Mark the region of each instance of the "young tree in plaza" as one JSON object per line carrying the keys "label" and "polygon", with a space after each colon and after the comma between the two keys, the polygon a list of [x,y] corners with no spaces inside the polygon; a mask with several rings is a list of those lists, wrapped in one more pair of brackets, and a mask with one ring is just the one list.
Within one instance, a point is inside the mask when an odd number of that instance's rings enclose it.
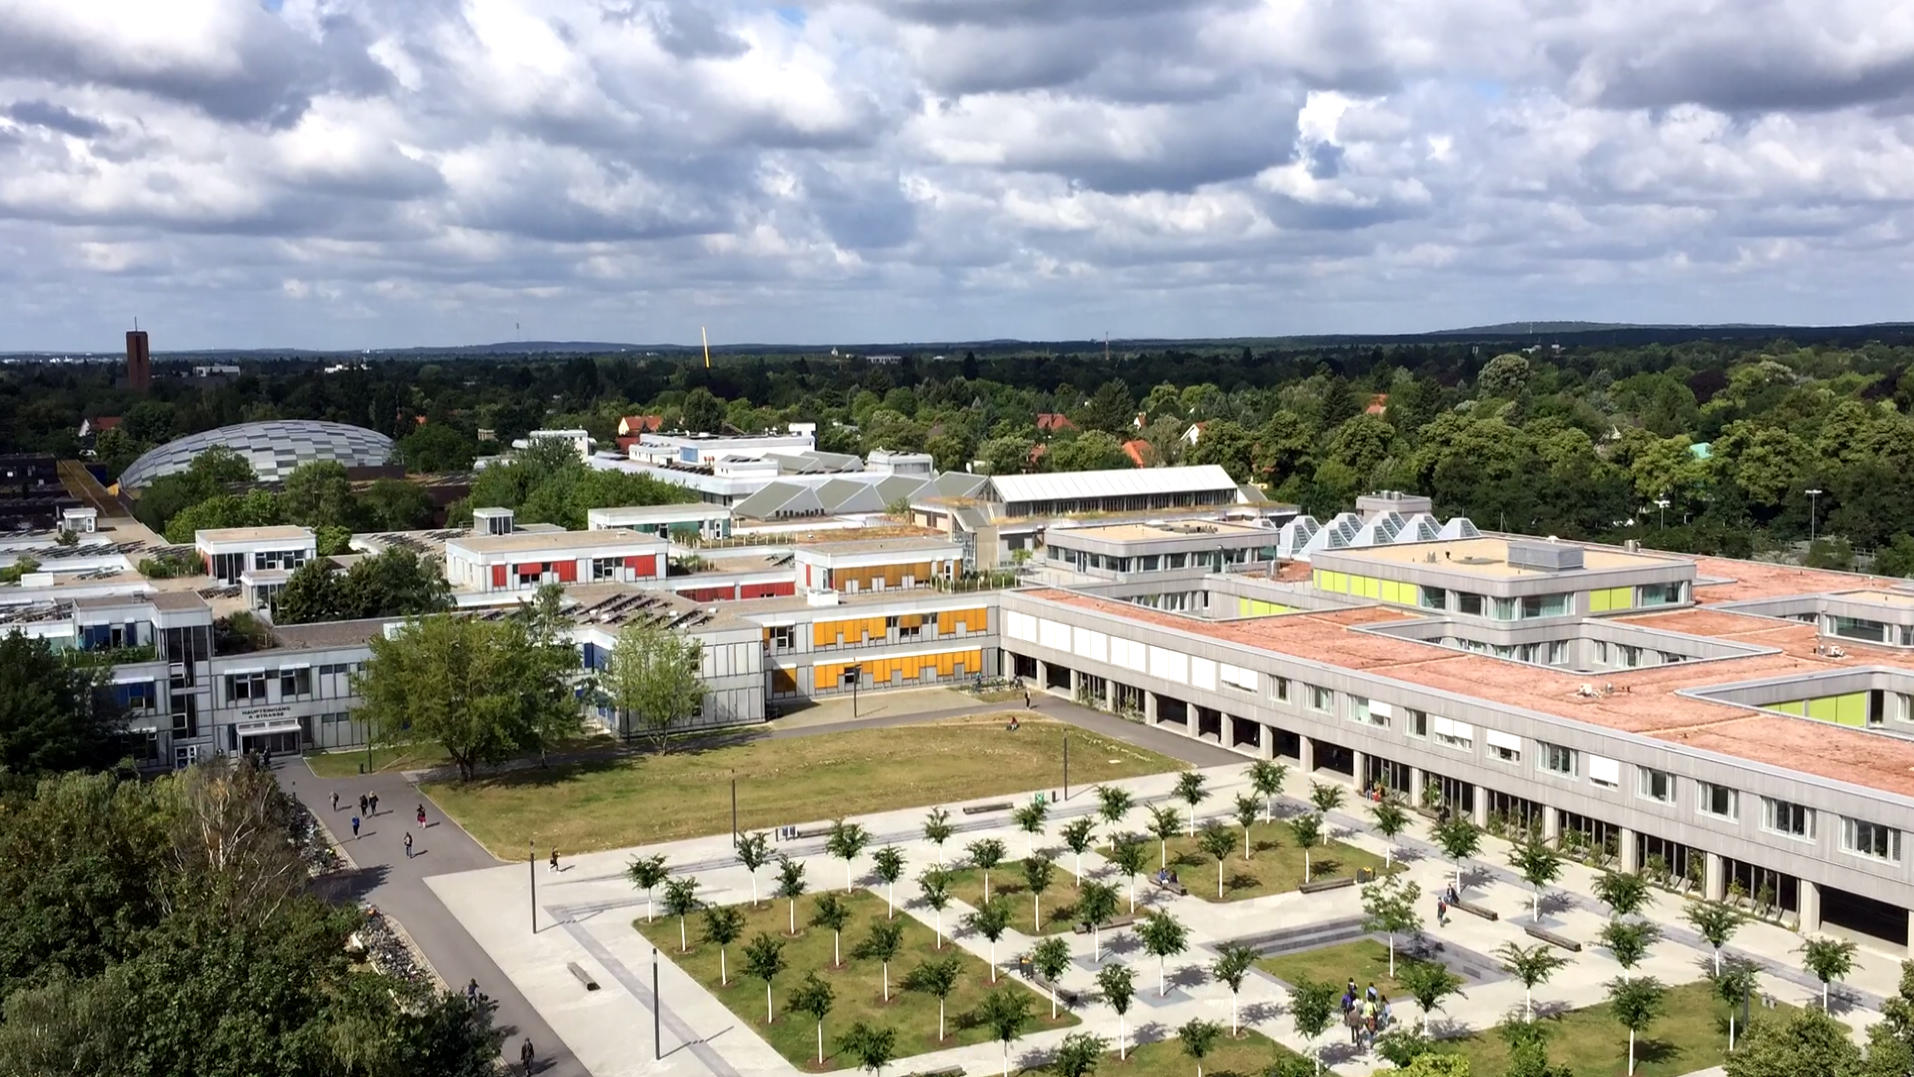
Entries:
{"label": "young tree in plaza", "polygon": [[846,893],[853,888],[853,863],[872,839],[869,832],[862,824],[847,823],[840,819],[833,822],[826,843],[826,850],[833,856],[845,861]]}
{"label": "young tree in plaza", "polygon": [[1431,961],[1412,961],[1403,965],[1397,978],[1422,1010],[1421,1028],[1426,1032],[1429,1014],[1440,1006],[1443,999],[1458,992],[1463,982],[1459,976],[1440,963]]}
{"label": "young tree in plaza", "polygon": [[1176,809],[1166,806],[1153,806],[1149,809],[1151,814],[1150,831],[1159,841],[1160,868],[1167,868],[1167,840],[1177,836],[1182,827],[1182,819]]}
{"label": "young tree in plaza", "polygon": [[1049,984],[1052,1020],[1056,1019],[1058,1002],[1057,982],[1069,966],[1071,958],[1070,947],[1067,940],[1058,936],[1051,936],[1041,941],[1032,949],[1030,958],[1033,969]]}
{"label": "young tree in plaza", "polygon": [[902,985],[905,990],[928,994],[938,999],[939,1008],[938,1031],[937,1037],[939,1044],[945,1040],[945,1003],[956,987],[962,972],[962,959],[954,956],[921,962],[906,975]]}
{"label": "young tree in plaza", "polygon": [[1134,929],[1146,952],[1157,958],[1159,965],[1159,998],[1167,995],[1166,966],[1167,957],[1183,953],[1188,943],[1188,928],[1166,911],[1156,910],[1143,917]]}
{"label": "young tree in plaza", "polygon": [[1268,821],[1275,821],[1275,798],[1282,792],[1288,773],[1287,765],[1270,760],[1256,760],[1251,765],[1247,775],[1254,792],[1265,799],[1265,816]]}
{"label": "young tree in plaza", "polygon": [[894,891],[897,880],[902,877],[905,866],[903,854],[895,846],[887,845],[874,852],[872,859],[873,873],[887,886],[887,917],[894,916]]}
{"label": "young tree in plaza", "polygon": [[897,1045],[896,1030],[890,1027],[872,1025],[856,1021],[838,1040],[839,1050],[851,1055],[862,1069],[868,1070],[874,1077],[881,1077],[881,1069],[896,1059]]}
{"label": "young tree in plaza", "polygon": [[1032,856],[1025,859],[1022,863],[1025,882],[1033,897],[1033,933],[1042,933],[1041,907],[1041,896],[1050,886],[1053,880],[1055,865],[1048,859],[1038,856]]}
{"label": "young tree in plaza", "polygon": [[1325,816],[1342,805],[1345,798],[1345,789],[1340,785],[1311,782],[1310,800],[1317,812]]}
{"label": "young tree in plaza", "polygon": [[1105,1001],[1118,1016],[1119,1026],[1118,1044],[1120,1061],[1126,1059],[1126,1042],[1127,1038],[1126,1015],[1135,996],[1134,973],[1127,965],[1113,964],[1099,969],[1097,981]]}
{"label": "young tree in plaza", "polygon": [[1396,839],[1407,829],[1410,821],[1409,814],[1398,799],[1393,796],[1389,796],[1372,806],[1371,812],[1376,830],[1385,840],[1385,871],[1392,867]]}
{"label": "young tree in plaza", "polygon": [[1821,997],[1823,1012],[1828,1009],[1831,982],[1842,978],[1852,969],[1857,946],[1854,942],[1820,936],[1806,939],[1797,950],[1803,955],[1803,964],[1821,983]]}
{"label": "young tree in plaza", "polygon": [[805,863],[781,854],[778,863],[778,877],[777,896],[787,899],[789,903],[789,934],[796,937],[797,927],[795,917],[796,900],[806,892]]}
{"label": "young tree in plaza", "polygon": [[1211,968],[1212,974],[1221,982],[1229,987],[1231,994],[1231,1036],[1239,1035],[1239,1004],[1242,985],[1258,956],[1256,951],[1246,946],[1231,944],[1222,944],[1217,950],[1217,957]]}
{"label": "young tree in plaza", "polygon": [[1455,887],[1458,894],[1462,893],[1462,862],[1478,853],[1481,842],[1481,830],[1470,820],[1459,815],[1437,826],[1433,834],[1437,843],[1455,865]]}
{"label": "young tree in plaza", "polygon": [[1532,921],[1539,923],[1539,902],[1545,888],[1561,876],[1564,860],[1559,852],[1540,839],[1529,839],[1514,845],[1509,854],[1509,862],[1532,888]]}
{"label": "young tree in plaza", "polygon": [[1056,1077],[1092,1077],[1096,1070],[1107,1047],[1107,1043],[1100,1037],[1083,1031],[1067,1034],[1056,1050],[1050,1066]]}
{"label": "young tree in plaza", "polygon": [[615,641],[599,679],[601,690],[619,716],[621,732],[627,736],[639,733],[648,737],[659,750],[666,747],[672,734],[699,711],[706,691],[701,675],[702,645],[698,640],[649,623],[626,626]]}
{"label": "young tree in plaza", "polygon": [[787,1003],[790,1008],[813,1017],[816,1025],[817,1062],[820,1067],[824,1062],[823,1021],[834,1006],[835,994],[833,987],[817,975],[816,971],[809,971],[798,985],[790,991]]}
{"label": "young tree in plaza", "polygon": [[976,1015],[982,1025],[991,1029],[994,1038],[1002,1043],[1004,1066],[1004,1077],[1009,1077],[1009,1046],[1015,1039],[1020,1038],[1023,1028],[1031,1019],[1031,1001],[1028,995],[1014,986],[1008,986],[988,992],[977,1008]]}
{"label": "young tree in plaza", "polygon": [[1187,804],[1189,809],[1188,828],[1188,836],[1194,837],[1197,809],[1201,802],[1208,798],[1209,792],[1206,787],[1208,777],[1200,771],[1182,771],[1178,776],[1175,792],[1176,796]]}
{"label": "young tree in plaza", "polygon": [[1623,918],[1634,916],[1653,901],[1653,893],[1645,876],[1638,872],[1601,872],[1596,878],[1592,887],[1596,897],[1610,907],[1612,917]]}
{"label": "young tree in plaza", "polygon": [[948,871],[937,868],[925,870],[919,878],[921,900],[935,912],[935,949],[942,949],[942,915],[952,900]]}
{"label": "young tree in plaza", "polygon": [[741,936],[744,926],[744,914],[733,906],[712,906],[706,908],[702,936],[704,941],[717,945],[720,951],[721,986],[728,985],[728,972],[726,947]]}
{"label": "young tree in plaza", "polygon": [[1113,828],[1117,827],[1127,815],[1134,805],[1134,798],[1128,791],[1120,787],[1105,785],[1098,785],[1095,790],[1099,801],[1099,815],[1108,827]]}
{"label": "young tree in plaza", "polygon": [[848,902],[836,893],[827,891],[817,896],[808,925],[822,927],[833,931],[833,967],[842,967],[841,946],[841,932],[852,916]]}
{"label": "young tree in plaza", "polygon": [[1075,911],[1077,922],[1089,924],[1093,937],[1093,960],[1101,961],[1100,932],[1102,925],[1115,916],[1119,902],[1118,894],[1113,886],[1094,879],[1083,882],[1079,888],[1079,896]]}
{"label": "young tree in plaza", "polygon": [[663,855],[656,855],[649,857],[637,857],[627,865],[626,876],[635,886],[644,890],[647,896],[647,922],[654,920],[653,895],[656,887],[668,877],[669,873]]}
{"label": "young tree in plaza", "polygon": [[990,945],[989,957],[992,984],[997,981],[996,945],[1009,928],[1011,915],[1004,898],[988,899],[965,919],[965,925],[986,939]]}
{"label": "young tree in plaza", "polygon": [[1047,803],[1040,799],[1033,799],[1013,811],[1013,819],[1019,829],[1027,835],[1027,856],[1034,856],[1034,839],[1042,832],[1047,818],[1048,808]]}
{"label": "young tree in plaza", "polygon": [[1113,841],[1109,860],[1128,876],[1129,913],[1134,914],[1136,910],[1136,877],[1146,869],[1147,853],[1142,843],[1133,836],[1123,835]]}
{"label": "young tree in plaza", "polygon": [[1304,884],[1309,883],[1311,876],[1311,858],[1310,849],[1320,841],[1322,836],[1322,816],[1313,812],[1309,812],[1292,818],[1289,822],[1291,833],[1298,845],[1304,851],[1305,865]]}
{"label": "young tree in plaza", "polygon": [[1757,975],[1758,967],[1751,962],[1740,959],[1732,959],[1712,975],[1712,983],[1717,997],[1728,1005],[1728,1051],[1732,1055],[1734,1051],[1737,1031],[1736,1021],[1741,1008],[1749,1002],[1758,986]]}
{"label": "young tree in plaza", "polygon": [[1820,1010],[1805,1008],[1785,1019],[1761,1021],[1746,1031],[1737,1050],[1724,1061],[1726,1077],[1904,1077],[1910,1070],[1896,1066],[1900,1059],[1891,1058],[1877,1043],[1865,1059],[1860,1048],[1853,1042],[1851,1028]]}
{"label": "young tree in plaza", "polygon": [[1650,946],[1659,938],[1661,933],[1658,926],[1644,921],[1610,920],[1603,928],[1598,937],[1599,941],[1625,970],[1632,970],[1644,960]]}
{"label": "young tree in plaza", "polygon": [[1389,976],[1394,977],[1396,966],[1395,935],[1419,931],[1422,923],[1418,910],[1421,891],[1417,884],[1404,881],[1400,876],[1390,875],[1362,887],[1361,894],[1365,930],[1385,933],[1387,940],[1389,959]]}
{"label": "young tree in plaza", "polygon": [[665,880],[665,902],[668,914],[680,917],[681,941],[681,953],[688,950],[686,918],[700,906],[696,893],[699,883],[695,876],[672,876]]}
{"label": "young tree in plaza", "polygon": [[1725,904],[1717,902],[1698,902],[1685,905],[1682,915],[1688,922],[1712,947],[1715,972],[1720,973],[1722,966],[1722,951],[1744,919],[1740,913]]}
{"label": "young tree in plaza", "polygon": [[757,871],[770,862],[771,854],[768,834],[762,832],[736,835],[734,846],[740,865],[745,867],[751,878],[751,903],[754,908],[759,904]]}
{"label": "young tree in plaza", "polygon": [[853,956],[861,960],[876,960],[882,964],[882,1000],[888,1003],[888,967],[902,947],[903,925],[892,919],[888,919],[873,921],[870,931],[854,950]]}
{"label": "young tree in plaza", "polygon": [[1665,988],[1655,977],[1617,977],[1608,983],[1608,998],[1611,1013],[1628,1032],[1627,1073],[1633,1075],[1636,1063],[1635,1052],[1637,1035],[1648,1027],[1661,1013],[1665,1004]]}
{"label": "young tree in plaza", "polygon": [[1216,861],[1218,878],[1217,896],[1220,901],[1224,896],[1225,880],[1228,874],[1225,869],[1227,857],[1235,850],[1235,838],[1225,827],[1213,819],[1203,829],[1197,840],[1198,846]]}
{"label": "young tree in plaza", "polygon": [[[1302,978],[1292,985],[1290,992],[1289,1012],[1297,1031],[1307,1043],[1313,1043],[1327,1031],[1336,1006],[1336,985]],[[1321,1074],[1321,1059],[1319,1050],[1311,1050],[1317,1074]]]}
{"label": "young tree in plaza", "polygon": [[1506,942],[1494,952],[1504,972],[1523,984],[1525,989],[1524,1020],[1533,1021],[1532,993],[1535,987],[1545,982],[1556,972],[1567,965],[1568,961],[1556,953],[1550,944],[1540,943],[1526,948],[1514,942]]}
{"label": "young tree in plaza", "polygon": [[745,973],[765,983],[767,1011],[767,1025],[775,1021],[772,990],[773,982],[787,967],[787,958],[783,951],[784,943],[761,931],[745,948]]}
{"label": "young tree in plaza", "polygon": [[1235,815],[1242,832],[1243,854],[1245,861],[1252,857],[1251,835],[1250,830],[1262,812],[1264,804],[1252,793],[1238,794],[1234,801]]}
{"label": "young tree in plaza", "polygon": [[1082,855],[1094,846],[1095,836],[1094,832],[1095,822],[1094,818],[1086,816],[1072,820],[1060,829],[1059,834],[1067,848],[1074,854],[1075,860],[1073,871],[1074,880],[1079,886],[1082,881]]}
{"label": "young tree in plaza", "polygon": [[942,865],[943,846],[952,835],[954,831],[948,811],[941,807],[935,807],[928,812],[923,827],[923,837],[936,848],[938,866]]}
{"label": "young tree in plaza", "polygon": [[998,839],[981,839],[968,844],[966,851],[971,863],[983,872],[983,897],[986,904],[990,899],[990,871],[1003,861],[1005,854],[1004,844]]}

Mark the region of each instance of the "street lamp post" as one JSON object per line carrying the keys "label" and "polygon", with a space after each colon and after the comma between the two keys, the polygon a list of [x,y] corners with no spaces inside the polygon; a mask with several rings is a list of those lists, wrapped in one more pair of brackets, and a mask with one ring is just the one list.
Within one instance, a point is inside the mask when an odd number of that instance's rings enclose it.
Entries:
{"label": "street lamp post", "polygon": [[1810,527],[1810,549],[1816,539],[1816,522],[1818,506],[1818,497],[1824,492],[1818,488],[1810,488],[1805,491],[1811,500]]}
{"label": "street lamp post", "polygon": [[1665,497],[1653,501],[1660,511],[1660,529],[1665,530],[1665,521],[1666,509],[1671,502]]}
{"label": "street lamp post", "polygon": [[861,664],[853,664],[846,669],[845,675],[851,678],[853,690],[853,718],[858,717],[858,694],[861,682]]}
{"label": "street lamp post", "polygon": [[536,935],[537,929],[536,898],[536,857],[535,842],[528,837],[528,879],[530,888],[531,908],[531,921],[532,933]]}

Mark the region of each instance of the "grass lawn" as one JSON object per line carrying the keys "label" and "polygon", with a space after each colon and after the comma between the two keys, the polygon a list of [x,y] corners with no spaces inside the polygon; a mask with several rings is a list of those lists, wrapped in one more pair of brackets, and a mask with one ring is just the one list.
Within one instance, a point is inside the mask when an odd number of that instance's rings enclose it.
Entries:
{"label": "grass lawn", "polygon": [[[1339,994],[1350,978],[1355,979],[1359,996],[1372,982],[1384,996],[1398,1002],[1409,997],[1408,993],[1389,973],[1388,950],[1383,942],[1364,939],[1356,941],[1257,959],[1257,966],[1289,984],[1294,984],[1305,978],[1336,985]],[[1397,969],[1407,961],[1399,947],[1407,938],[1398,937]]]}
{"label": "grass lawn", "polygon": [[[1223,1015],[1224,1034],[1202,1062],[1203,1077],[1261,1077],[1270,1066],[1284,1059],[1297,1058],[1296,1053],[1255,1031],[1246,1029],[1239,1038],[1230,1038],[1227,1029],[1227,1015]],[[1181,1042],[1172,1031],[1167,1038],[1139,1046],[1128,1052],[1127,1060],[1119,1062],[1114,1048],[1096,1072],[1113,1077],[1196,1077],[1196,1061],[1184,1052]],[[1116,1028],[1113,1020],[1099,1019],[1095,1033],[1114,1042]],[[1049,1073],[1050,1067],[1022,1070],[1025,1074]]]}
{"label": "grass lawn", "polygon": [[[1056,860],[1049,887],[1041,895],[1042,935],[1066,934],[1073,930],[1073,913],[1079,894],[1071,869],[1075,861],[1075,856],[1066,851]],[[1036,934],[1033,922],[1036,910],[1023,875],[1023,860],[1001,863],[990,872],[990,894],[1010,898],[1011,928],[1027,935]],[[983,872],[975,868],[965,868],[951,873],[951,892],[956,899],[976,908],[983,904]]]}
{"label": "grass lawn", "polygon": [[[375,746],[371,753],[373,771],[423,769],[448,764],[446,755],[435,742],[413,743]],[[304,758],[316,776],[324,778],[343,778],[360,774],[369,754],[362,748],[307,753]]]}
{"label": "grass lawn", "polygon": [[494,854],[517,856],[527,838],[570,854],[725,832],[730,823],[731,778],[736,777],[740,828],[754,830],[885,810],[1025,791],[1055,785],[1061,769],[1063,736],[1072,737],[1072,782],[1084,784],[1179,769],[1174,760],[1055,721],[1027,717],[1017,733],[1006,732],[1002,715],[983,715],[895,727],[757,741],[718,747],[689,747],[670,754],[613,757],[546,768],[529,768],[465,782],[430,782],[424,791]]}
{"label": "grass lawn", "polygon": [[[1253,854],[1248,860],[1242,856],[1242,829],[1233,823],[1229,828],[1238,840],[1233,853],[1223,864],[1223,901],[1234,901],[1295,890],[1304,880],[1304,855],[1286,824],[1262,822],[1249,830]],[[1195,839],[1182,835],[1167,842],[1167,860],[1191,895],[1209,901],[1218,901],[1218,863],[1199,848]],[[1312,847],[1309,852],[1311,881],[1351,876],[1360,868],[1369,868],[1381,873],[1384,858],[1340,841]],[[1151,855],[1149,868],[1138,884],[1147,892],[1148,878],[1162,861],[1157,840],[1145,833],[1142,837]],[[1099,852],[1108,857],[1108,846]]]}
{"label": "grass lawn", "polygon": [[[687,919],[690,953],[679,953],[679,922],[664,915],[648,924],[641,917],[633,926],[795,1065],[813,1071],[855,1067],[853,1061],[834,1057],[836,1035],[859,1020],[896,1029],[899,1058],[992,1039],[990,1030],[974,1022],[969,1016],[991,988],[987,965],[947,939],[942,952],[936,950],[933,929],[900,910],[896,919],[905,925],[902,948],[890,967],[891,1001],[882,1001],[882,964],[850,956],[872,922],[885,917],[884,899],[862,890],[846,896],[854,914],[841,939],[844,967],[832,968],[833,932],[805,924],[815,905],[815,894],[797,900],[798,938],[788,936],[788,903],[777,899],[755,909],[745,906],[746,927],[739,941],[728,946],[730,986],[720,986],[718,947],[699,941],[701,916]],[[925,958],[955,955],[963,960],[964,971],[945,1005],[947,1040],[937,1042],[938,1001],[930,995],[900,990],[905,974]],[[762,931],[784,941],[787,970],[773,982],[775,1022],[766,1025],[764,982],[740,976],[745,944]],[[809,1015],[788,1010],[788,996],[811,970],[834,988],[834,1004],[824,1021],[826,1064],[817,1066],[816,1022]],[[1047,997],[1031,991],[1033,1020],[1024,1031],[1031,1033],[1076,1025],[1079,1019],[1062,1010],[1052,1022]],[[999,985],[1018,991],[1029,991],[1012,976],[1000,974]],[[1000,947],[999,961],[1009,959],[1008,947]]]}
{"label": "grass lawn", "polygon": [[[1727,1006],[1716,999],[1708,982],[1697,982],[1668,989],[1662,1015],[1636,1038],[1637,1077],[1675,1077],[1722,1063],[1727,1053]],[[1566,1066],[1578,1077],[1618,1077],[1626,1072],[1627,1031],[1611,1017],[1606,1003],[1541,1020],[1551,1029],[1549,1053],[1552,1063]],[[1493,1074],[1507,1072],[1508,1050],[1501,1036],[1491,1028],[1462,1039],[1443,1043],[1438,1049],[1468,1057],[1473,1073]],[[1755,1008],[1756,1021],[1786,1020],[1794,1008],[1780,1005],[1773,1011]],[[1539,999],[1548,998],[1547,987],[1538,990]]]}

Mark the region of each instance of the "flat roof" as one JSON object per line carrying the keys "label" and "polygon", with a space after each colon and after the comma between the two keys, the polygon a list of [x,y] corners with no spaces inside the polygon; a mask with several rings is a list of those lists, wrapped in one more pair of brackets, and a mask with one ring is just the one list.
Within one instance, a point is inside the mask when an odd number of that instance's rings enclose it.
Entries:
{"label": "flat roof", "polygon": [[208,529],[195,532],[195,543],[208,542],[291,541],[312,541],[315,535],[310,529],[291,525],[277,525],[275,526]]}
{"label": "flat roof", "polygon": [[804,552],[830,556],[893,552],[910,552],[961,548],[955,539],[927,536],[905,536],[898,537],[841,541],[827,541],[804,544],[799,549]]}
{"label": "flat roof", "polygon": [[376,618],[357,620],[324,622],[274,627],[272,633],[282,649],[325,649],[363,645],[383,634],[385,625],[401,618]]}
{"label": "flat roof", "polygon": [[1157,525],[1146,523],[1128,523],[1078,528],[1052,528],[1048,533],[1049,539],[1079,537],[1114,542],[1158,541],[1189,538],[1193,540],[1238,537],[1267,536],[1272,545],[1276,540],[1276,532],[1270,529],[1221,521],[1203,523],[1190,522],[1173,525]]}
{"label": "flat roof", "polygon": [[1904,609],[1914,607],[1914,593],[1871,590],[1852,591],[1832,593],[1827,597],[1842,600]]}
{"label": "flat roof", "polygon": [[1080,500],[1108,497],[1141,496],[1190,492],[1227,492],[1233,496],[1238,495],[1238,485],[1221,466],[1212,464],[1155,468],[1127,468],[1031,475],[1002,475],[990,477],[988,487],[997,493],[1003,503]]}
{"label": "flat roof", "polygon": [[596,530],[537,533],[520,532],[508,535],[468,535],[447,539],[445,546],[456,546],[473,553],[514,553],[546,550],[591,549],[640,545],[662,545],[664,540],[623,528],[610,528]]}
{"label": "flat roof", "polygon": [[[1570,575],[1579,572],[1663,567],[1680,563],[1684,559],[1651,554],[1624,552],[1605,547],[1571,544],[1582,550],[1583,564],[1580,568],[1553,570],[1512,565],[1508,561],[1510,541],[1504,538],[1484,536],[1476,538],[1362,547],[1345,547],[1321,551],[1319,556],[1348,558],[1407,566],[1411,565],[1494,578],[1542,578]],[[1530,544],[1543,544],[1543,540],[1530,540]]]}
{"label": "flat roof", "polygon": [[[1617,618],[1623,623],[1774,648],[1773,652],[1701,662],[1586,673],[1550,669],[1354,629],[1377,622],[1410,618],[1412,614],[1377,606],[1212,622],[1059,589],[1023,591],[1029,597],[1336,667],[1375,674],[1410,685],[1699,748],[1725,756],[1914,797],[1914,742],[1827,723],[1758,712],[1737,705],[1680,694],[1682,689],[1838,671],[1868,663],[1914,670],[1914,658],[1889,649],[1842,640],[1848,658],[1838,659],[1814,653],[1820,640],[1813,625],[1701,607]],[[1582,696],[1583,685],[1614,685],[1613,693]]]}
{"label": "flat roof", "polygon": [[700,502],[658,505],[607,507],[588,510],[588,516],[609,519],[637,520],[676,519],[688,517],[707,518],[719,518],[731,516],[730,507]]}

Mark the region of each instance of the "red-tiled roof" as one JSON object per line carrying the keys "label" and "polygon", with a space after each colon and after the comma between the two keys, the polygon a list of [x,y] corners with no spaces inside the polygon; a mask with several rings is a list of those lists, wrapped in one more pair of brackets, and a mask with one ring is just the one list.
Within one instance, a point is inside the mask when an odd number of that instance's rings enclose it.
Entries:
{"label": "red-tiled roof", "polygon": [[1150,442],[1140,439],[1135,439],[1123,443],[1122,448],[1126,455],[1131,459],[1135,466],[1140,468],[1154,466],[1157,458],[1155,448]]}
{"label": "red-tiled roof", "polygon": [[1039,413],[1036,417],[1036,426],[1040,432],[1056,432],[1066,430],[1076,429],[1075,424],[1061,413]]}

